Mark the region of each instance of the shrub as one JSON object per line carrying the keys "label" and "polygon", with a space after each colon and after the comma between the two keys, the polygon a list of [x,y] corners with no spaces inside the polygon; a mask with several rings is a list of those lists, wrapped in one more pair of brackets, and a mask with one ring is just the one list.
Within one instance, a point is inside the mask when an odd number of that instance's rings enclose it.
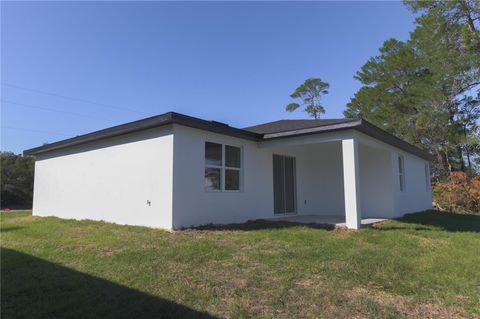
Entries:
{"label": "shrub", "polygon": [[2,208],[32,208],[34,173],[34,159],[30,157],[26,157],[8,152],[0,152],[0,186],[1,190],[0,195]]}
{"label": "shrub", "polygon": [[449,210],[457,212],[480,214],[480,176],[475,176],[470,178],[463,172],[452,172],[449,181],[435,183],[432,190],[434,202],[435,202],[439,209]]}

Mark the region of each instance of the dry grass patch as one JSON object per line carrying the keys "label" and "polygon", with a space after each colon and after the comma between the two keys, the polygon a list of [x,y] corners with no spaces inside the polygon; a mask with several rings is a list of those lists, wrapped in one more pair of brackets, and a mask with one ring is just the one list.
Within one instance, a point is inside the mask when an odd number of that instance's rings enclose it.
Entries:
{"label": "dry grass patch", "polygon": [[[11,217],[2,221],[2,224],[11,224],[23,222],[29,222],[34,221],[40,218],[41,217],[29,215],[31,216],[23,216],[15,217]],[[11,212],[10,214],[12,214]]]}
{"label": "dry grass patch", "polygon": [[459,306],[449,306],[443,305],[439,302],[435,303],[430,303],[418,302],[412,297],[408,297],[390,293],[373,288],[368,289],[363,287],[355,287],[350,289],[346,290],[346,296],[351,299],[370,298],[380,305],[393,308],[404,317],[408,318],[423,319],[432,319],[443,318],[447,319],[454,318],[474,318],[467,315]]}

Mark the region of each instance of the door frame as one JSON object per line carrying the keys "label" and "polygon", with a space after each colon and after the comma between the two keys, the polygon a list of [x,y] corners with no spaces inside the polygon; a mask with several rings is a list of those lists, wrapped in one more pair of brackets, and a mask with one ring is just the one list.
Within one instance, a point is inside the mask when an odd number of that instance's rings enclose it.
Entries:
{"label": "door frame", "polygon": [[[272,153],[272,173],[274,172],[274,156],[277,156],[285,158],[289,158],[293,159],[293,177],[292,181],[293,185],[293,191],[294,211],[292,212],[275,213],[275,205],[274,203],[273,211],[274,216],[298,215],[297,198],[297,188],[296,157],[291,155],[287,155],[275,153]],[[275,204],[275,187],[274,182],[275,175],[273,173],[272,175],[273,197],[273,201]],[[285,192],[285,186],[284,189],[284,202],[286,201]],[[284,180],[284,186],[285,184],[285,178]]]}

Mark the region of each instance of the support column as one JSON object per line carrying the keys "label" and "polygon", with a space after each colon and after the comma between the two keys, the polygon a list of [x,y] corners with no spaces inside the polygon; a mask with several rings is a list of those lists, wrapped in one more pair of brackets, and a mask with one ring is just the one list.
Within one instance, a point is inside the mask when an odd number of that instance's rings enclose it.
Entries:
{"label": "support column", "polygon": [[345,207],[346,227],[353,229],[359,229],[361,225],[361,211],[360,200],[359,177],[358,143],[355,137],[354,138],[342,140],[343,173],[344,183],[344,193]]}
{"label": "support column", "polygon": [[393,151],[390,151],[391,165],[391,176],[392,198],[392,211],[390,217],[393,218],[401,216],[401,214],[399,214],[399,192],[400,194],[399,185],[400,181],[399,180],[399,174],[398,153]]}

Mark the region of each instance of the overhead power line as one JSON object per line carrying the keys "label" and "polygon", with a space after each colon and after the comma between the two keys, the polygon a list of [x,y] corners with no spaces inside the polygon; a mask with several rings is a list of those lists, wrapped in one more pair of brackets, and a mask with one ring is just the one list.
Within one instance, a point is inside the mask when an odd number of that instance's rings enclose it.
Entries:
{"label": "overhead power line", "polygon": [[92,119],[101,120],[106,120],[111,121],[110,119],[104,118],[95,117],[78,113],[54,109],[47,107],[33,105],[21,103],[5,99],[0,100],[5,103],[11,104],[23,107],[37,109],[52,112],[71,115],[76,116]]}
{"label": "overhead power line", "polygon": [[18,127],[6,125],[2,125],[2,128],[14,130],[26,131],[33,132],[37,132],[43,133],[67,135],[73,135],[68,133],[63,132],[53,131],[40,130],[27,128],[22,127]]}
{"label": "overhead power line", "polygon": [[146,114],[144,112],[140,112],[134,109],[122,107],[101,103],[96,102],[80,98],[72,97],[54,93],[26,87],[21,86],[3,82],[2,81],[1,85],[4,86],[18,89],[37,93],[43,94],[74,101],[84,103],[86,103],[103,107],[114,109],[131,112],[144,115]]}

